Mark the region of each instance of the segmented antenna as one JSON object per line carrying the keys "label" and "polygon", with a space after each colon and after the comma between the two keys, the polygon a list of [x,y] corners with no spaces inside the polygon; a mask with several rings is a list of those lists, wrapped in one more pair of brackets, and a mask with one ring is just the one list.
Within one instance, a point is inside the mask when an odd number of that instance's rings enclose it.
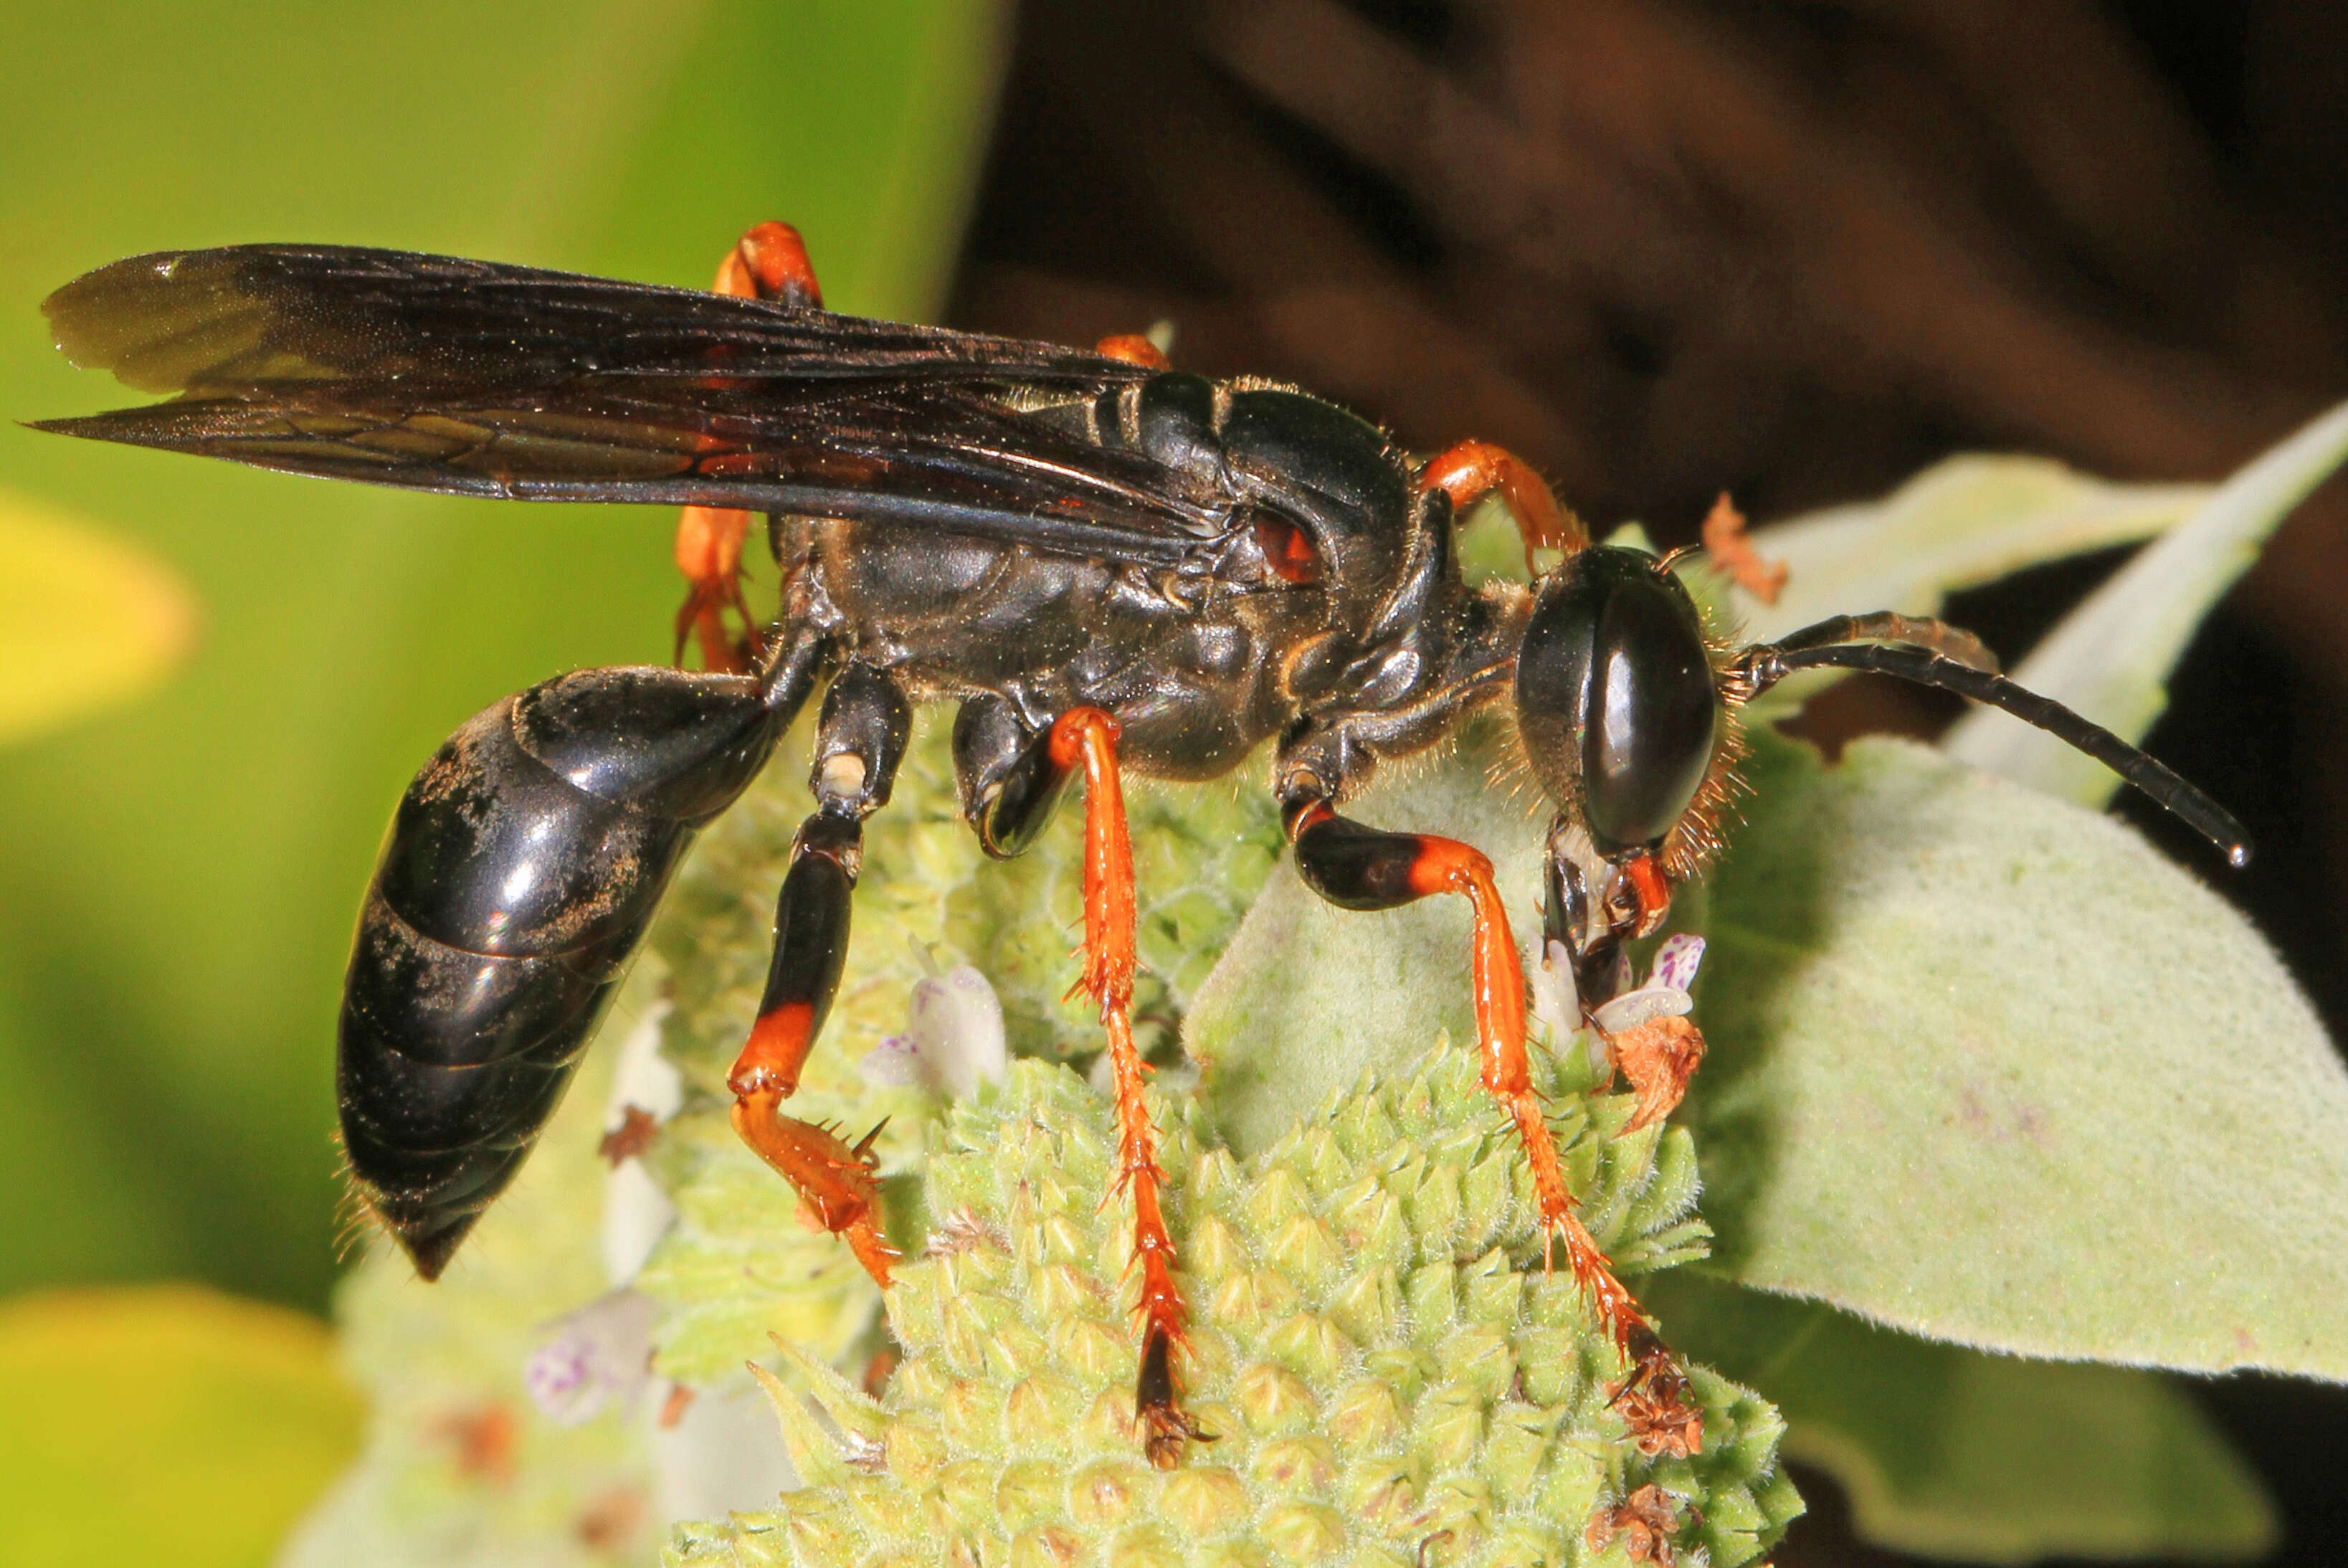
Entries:
{"label": "segmented antenna", "polygon": [[1818,647],[1859,643],[1887,643],[1907,645],[1931,651],[1979,671],[1997,673],[2000,662],[1975,634],[1934,618],[1912,617],[1888,610],[1859,615],[1836,615],[1794,632],[1770,645],[1785,655]]}
{"label": "segmented antenna", "polygon": [[[2060,704],[1988,670],[1931,650],[1974,640],[1941,622],[1890,616],[1844,617],[1797,632],[1780,644],[1755,645],[1741,652],[1730,676],[1756,694],[1801,668],[1829,666],[1873,672],[1949,691],[2008,712],[2093,758],[2210,841],[2236,869],[2247,865],[2252,851],[2243,828],[2229,812],[2168,767]],[[1857,634],[1894,636],[1923,645],[1827,643],[1827,636]]]}

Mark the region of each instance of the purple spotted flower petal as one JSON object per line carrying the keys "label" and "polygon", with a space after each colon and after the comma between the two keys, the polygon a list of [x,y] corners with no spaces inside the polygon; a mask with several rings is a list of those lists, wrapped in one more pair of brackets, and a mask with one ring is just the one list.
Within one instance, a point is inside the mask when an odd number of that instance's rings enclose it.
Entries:
{"label": "purple spotted flower petal", "polygon": [[524,1383],[533,1403],[548,1418],[562,1427],[582,1425],[614,1399],[632,1406],[646,1381],[656,1305],[650,1297],[629,1288],[611,1292],[549,1326],[545,1339],[524,1365]]}

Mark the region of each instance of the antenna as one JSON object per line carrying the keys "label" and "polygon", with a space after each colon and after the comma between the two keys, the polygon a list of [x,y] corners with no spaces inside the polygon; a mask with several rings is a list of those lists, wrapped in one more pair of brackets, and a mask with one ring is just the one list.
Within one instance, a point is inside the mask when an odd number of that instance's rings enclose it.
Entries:
{"label": "antenna", "polygon": [[[1981,646],[1971,634],[1934,621],[1889,615],[1837,618],[1793,634],[1780,643],[1747,647],[1729,668],[1730,678],[1754,696],[1804,667],[1836,667],[1873,672],[1957,694],[2012,714],[2093,758],[2210,841],[2236,869],[2248,864],[2252,850],[2240,822],[2199,789],[2146,753],[2054,700],[2024,687],[1989,668],[1934,650],[1968,653]],[[1834,641],[1854,635],[1894,636],[1905,646]]]}

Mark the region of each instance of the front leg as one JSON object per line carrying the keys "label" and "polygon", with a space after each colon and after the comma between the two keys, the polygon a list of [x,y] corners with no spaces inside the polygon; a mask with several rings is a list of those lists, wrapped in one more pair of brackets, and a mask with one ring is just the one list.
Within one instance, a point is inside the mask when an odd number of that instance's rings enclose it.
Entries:
{"label": "front leg", "polygon": [[1514,940],[1488,858],[1467,844],[1433,835],[1381,831],[1338,816],[1323,791],[1293,792],[1284,802],[1283,818],[1300,876],[1320,895],[1344,909],[1384,910],[1447,892],[1465,896],[1472,912],[1471,979],[1483,1083],[1516,1128],[1531,1171],[1547,1258],[1552,1241],[1561,1240],[1573,1274],[1632,1368],[1614,1397],[1643,1448],[1684,1455],[1701,1446],[1701,1419],[1688,1402],[1686,1378],[1579,1217],[1540,1100],[1533,1089],[1526,1042],[1526,990]]}
{"label": "front leg", "polygon": [[867,665],[850,662],[825,695],[811,783],[819,803],[796,837],[778,904],[774,954],[757,1018],[727,1078],[734,1094],[733,1127],[747,1144],[798,1191],[808,1221],[845,1239],[874,1280],[885,1288],[897,1254],[882,1235],[870,1134],[851,1149],[835,1129],[781,1115],[779,1103],[797,1092],[803,1067],[832,1005],[844,967],[850,932],[851,895],[861,868],[861,820],[888,800],[910,729],[910,707],[891,678]]}

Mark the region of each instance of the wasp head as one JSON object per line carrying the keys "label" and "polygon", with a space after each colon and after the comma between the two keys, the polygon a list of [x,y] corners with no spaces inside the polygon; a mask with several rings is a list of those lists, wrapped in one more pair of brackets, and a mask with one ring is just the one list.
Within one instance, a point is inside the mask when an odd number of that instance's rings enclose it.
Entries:
{"label": "wasp head", "polygon": [[1578,552],[1540,582],[1518,660],[1515,690],[1519,727],[1528,764],[1559,810],[1550,839],[1549,937],[1568,945],[1586,1006],[1612,995],[1622,940],[1653,933],[1667,913],[1671,883],[1691,872],[1709,845],[1709,822],[1698,822],[1693,847],[1683,827],[1733,742],[1726,707],[1698,610],[1683,585],[1656,556],[1623,547],[1591,547]]}

